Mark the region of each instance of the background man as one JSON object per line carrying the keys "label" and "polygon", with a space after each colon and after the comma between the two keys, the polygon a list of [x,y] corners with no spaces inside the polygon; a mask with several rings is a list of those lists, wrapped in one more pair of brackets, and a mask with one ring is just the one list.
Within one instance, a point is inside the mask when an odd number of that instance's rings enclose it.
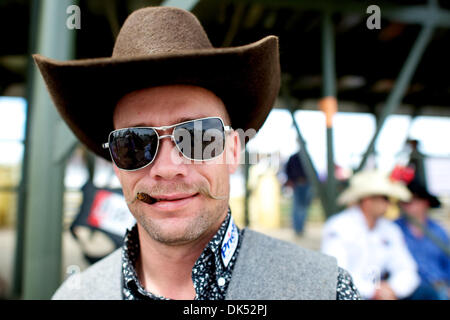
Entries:
{"label": "background man", "polygon": [[355,282],[356,287],[364,298],[377,300],[406,298],[413,294],[419,284],[419,278],[417,272],[417,267],[407,248],[400,230],[396,224],[382,217],[388,209],[389,201],[388,197],[396,198],[404,201],[409,200],[411,196],[407,188],[398,182],[393,182],[389,180],[388,176],[376,170],[360,172],[351,178],[349,187],[338,197],[338,203],[352,206],[332,217],[326,222],[323,232],[322,252],[336,257],[339,266],[348,270]]}
{"label": "background man", "polygon": [[290,156],[286,165],[285,170],[287,176],[287,180],[286,184],[293,189],[292,215],[294,231],[298,235],[302,235],[304,230],[304,226],[307,216],[308,209],[312,198],[312,189],[307,177],[305,170],[302,165],[299,152],[297,152]]}
{"label": "background man", "polygon": [[448,236],[443,228],[428,216],[430,208],[439,208],[441,204],[438,198],[430,193],[427,189],[418,179],[414,179],[408,184],[408,188],[413,195],[412,199],[408,202],[401,203],[401,208],[404,214],[396,222],[401,229],[405,238],[408,248],[417,263],[422,286],[429,289],[431,295],[435,295],[437,299],[449,299],[450,295],[450,242]]}

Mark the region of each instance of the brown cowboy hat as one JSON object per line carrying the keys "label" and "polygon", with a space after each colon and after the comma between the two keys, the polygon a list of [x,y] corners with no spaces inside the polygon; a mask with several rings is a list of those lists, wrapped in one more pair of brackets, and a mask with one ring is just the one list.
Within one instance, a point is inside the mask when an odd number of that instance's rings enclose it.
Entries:
{"label": "brown cowboy hat", "polygon": [[116,40],[111,57],[66,61],[57,61],[37,54],[32,56],[41,72],[53,101],[62,117],[79,139],[95,153],[110,161],[109,151],[102,149],[102,143],[106,142],[109,132],[113,130],[112,115],[117,101],[127,93],[143,88],[171,84],[187,84],[203,87],[215,93],[224,103],[230,116],[232,127],[246,130],[250,128],[257,130],[262,126],[276,99],[280,85],[280,71],[277,36],[269,36],[250,44],[238,47],[214,48],[196,17],[188,11],[169,7],[149,7],[133,12],[124,23]]}

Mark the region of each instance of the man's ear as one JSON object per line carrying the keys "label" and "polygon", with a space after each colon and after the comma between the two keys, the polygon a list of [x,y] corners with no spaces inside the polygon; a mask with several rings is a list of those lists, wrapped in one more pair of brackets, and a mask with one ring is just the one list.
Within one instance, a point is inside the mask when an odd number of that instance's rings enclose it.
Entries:
{"label": "man's ear", "polygon": [[232,174],[236,171],[240,163],[241,151],[241,143],[239,135],[236,131],[231,131],[233,132],[229,133],[228,141],[226,144],[227,152],[226,159],[229,173]]}

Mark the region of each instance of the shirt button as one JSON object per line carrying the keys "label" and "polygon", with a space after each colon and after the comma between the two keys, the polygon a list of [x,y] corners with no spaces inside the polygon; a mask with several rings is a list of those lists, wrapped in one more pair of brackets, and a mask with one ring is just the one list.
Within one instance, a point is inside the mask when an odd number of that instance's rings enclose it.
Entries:
{"label": "shirt button", "polygon": [[218,280],[218,285],[220,286],[224,286],[225,284],[225,279],[222,277],[221,276]]}

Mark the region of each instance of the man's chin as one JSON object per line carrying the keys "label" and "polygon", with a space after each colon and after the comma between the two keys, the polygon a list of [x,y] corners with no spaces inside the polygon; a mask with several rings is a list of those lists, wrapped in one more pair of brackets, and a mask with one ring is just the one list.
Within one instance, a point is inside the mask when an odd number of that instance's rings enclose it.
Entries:
{"label": "man's chin", "polygon": [[210,227],[203,219],[176,218],[178,219],[166,219],[166,221],[158,221],[152,220],[141,223],[142,227],[149,237],[160,243],[168,245],[181,245],[193,242],[203,237]]}
{"label": "man's chin", "polygon": [[212,207],[189,208],[189,210],[183,210],[162,214],[160,212],[144,210],[135,213],[134,215],[140,226],[141,232],[145,232],[151,239],[158,242],[170,245],[184,244],[202,239],[213,235],[217,230],[224,218],[228,208],[227,203],[218,202]]}

